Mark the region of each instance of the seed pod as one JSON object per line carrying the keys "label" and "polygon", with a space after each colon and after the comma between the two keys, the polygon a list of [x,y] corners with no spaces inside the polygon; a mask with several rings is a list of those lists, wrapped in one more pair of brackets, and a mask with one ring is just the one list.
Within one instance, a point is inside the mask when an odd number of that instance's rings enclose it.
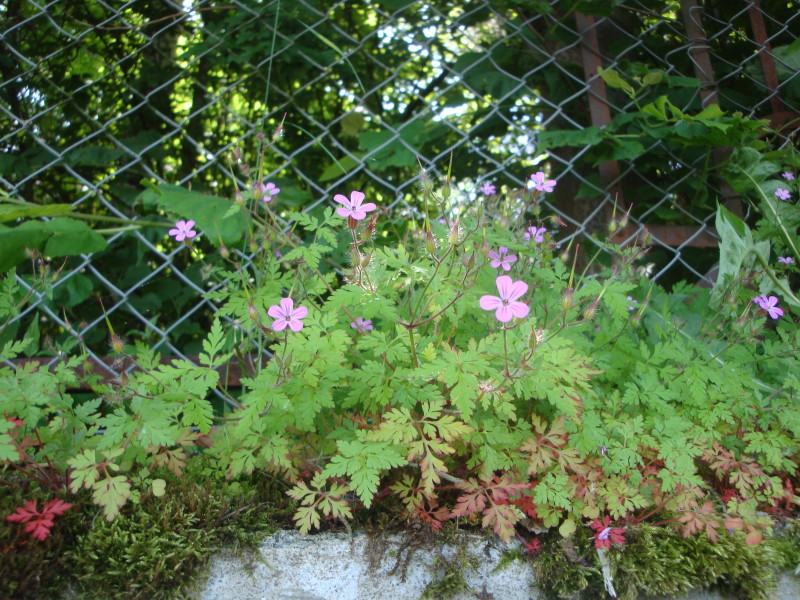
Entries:
{"label": "seed pod", "polygon": [[426,231],[426,249],[429,254],[434,255],[436,250],[436,244],[429,224]]}

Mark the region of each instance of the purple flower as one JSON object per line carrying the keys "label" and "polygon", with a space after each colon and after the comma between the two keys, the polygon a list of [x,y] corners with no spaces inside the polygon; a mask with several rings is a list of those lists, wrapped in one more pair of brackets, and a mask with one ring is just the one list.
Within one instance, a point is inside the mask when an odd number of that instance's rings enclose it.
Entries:
{"label": "purple flower", "polygon": [[778,260],[779,263],[787,264],[787,265],[796,263],[792,257],[779,257]]}
{"label": "purple flower", "polygon": [[[638,304],[638,300],[637,302],[633,297],[629,296],[627,296],[627,300],[633,304]],[[628,306],[628,311],[632,311],[636,310],[636,306]]]}
{"label": "purple flower", "polygon": [[535,226],[531,226],[525,231],[524,235],[525,239],[529,240],[533,239],[534,243],[540,243],[544,240],[544,235],[547,231],[547,229],[543,227],[537,228]]}
{"label": "purple flower", "polygon": [[783,200],[789,200],[790,198],[790,193],[788,190],[781,188],[777,188],[774,195],[780,199]]}
{"label": "purple flower", "polygon": [[481,187],[480,190],[483,194],[488,196],[496,194],[496,187],[492,183],[488,182],[484,182]]}
{"label": "purple flower", "polygon": [[499,297],[490,295],[485,295],[481,297],[479,303],[481,308],[485,310],[496,310],[496,318],[500,321],[504,323],[511,321],[513,317],[523,318],[528,314],[529,309],[528,305],[522,302],[516,300],[526,293],[528,289],[528,285],[521,281],[512,281],[511,277],[505,275],[497,276],[496,283],[499,293]]}
{"label": "purple flower", "polygon": [[791,181],[795,179],[795,177],[792,173],[787,171],[788,172],[784,172],[782,175],[787,181]]}
{"label": "purple flower", "polygon": [[262,201],[269,202],[281,191],[274,183],[270,182],[265,184],[261,183],[256,183],[255,188],[255,193],[261,196]]}
{"label": "purple flower", "polygon": [[343,217],[351,217],[355,220],[362,220],[366,218],[366,213],[374,210],[378,207],[373,203],[362,204],[366,194],[359,191],[352,191],[349,199],[339,193],[333,197],[335,201],[344,206],[337,208],[337,213]]}
{"label": "purple flower", "polygon": [[600,540],[607,540],[611,531],[612,527],[605,527],[601,532],[597,534],[597,539]]}
{"label": "purple flower", "polygon": [[607,451],[607,449],[605,445],[603,444],[601,447],[601,455],[604,456],[606,455]]}
{"label": "purple flower", "polygon": [[187,238],[194,238],[198,233],[192,229],[196,223],[192,220],[185,221],[181,220],[175,223],[175,228],[169,230],[168,234],[175,237],[176,241],[182,242]]}
{"label": "purple flower", "polygon": [[784,314],[783,310],[777,306],[779,301],[777,297],[773,296],[768,297],[762,294],[760,296],[753,298],[753,302],[759,306],[762,310],[766,311],[769,316],[774,319],[777,319]]}
{"label": "purple flower", "polygon": [[493,268],[501,267],[506,271],[510,271],[512,264],[517,261],[517,256],[508,254],[509,250],[507,247],[499,247],[497,252],[491,251],[488,253],[488,257],[492,259],[490,263]]}
{"label": "purple flower", "polygon": [[550,193],[553,192],[553,189],[557,182],[554,180],[547,180],[544,172],[540,171],[531,175],[530,178],[533,183],[534,188],[538,191],[546,193]]}
{"label": "purple flower", "polygon": [[364,320],[363,317],[357,317],[355,321],[350,323],[351,328],[355,329],[360,333],[366,333],[366,331],[373,330],[372,320]]}
{"label": "purple flower", "polygon": [[303,307],[294,308],[293,300],[290,298],[283,298],[278,305],[272,305],[268,310],[268,315],[273,318],[272,328],[276,331],[281,331],[288,326],[292,331],[296,332],[303,328],[303,324],[300,319],[305,318],[308,314],[307,308]]}

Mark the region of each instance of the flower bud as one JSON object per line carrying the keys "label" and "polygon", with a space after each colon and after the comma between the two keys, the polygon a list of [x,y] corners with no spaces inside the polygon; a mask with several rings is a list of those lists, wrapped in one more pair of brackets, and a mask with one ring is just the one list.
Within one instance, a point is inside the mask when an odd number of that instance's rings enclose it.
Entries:
{"label": "flower bud", "polygon": [[597,309],[600,300],[599,298],[594,301],[584,310],[583,314],[583,318],[588,321],[592,321],[596,317]]}
{"label": "flower bud", "polygon": [[240,147],[235,147],[233,153],[234,161],[239,162],[240,158],[241,158],[242,152]]}
{"label": "flower bud", "polygon": [[487,259],[488,255],[490,251],[490,248],[485,238],[484,236],[484,238],[480,247],[479,246],[479,251],[484,260]]}
{"label": "flower bud", "polygon": [[451,245],[457,245],[459,241],[459,218],[457,217],[454,222],[449,234],[448,239],[448,243]]}
{"label": "flower bud", "polygon": [[618,226],[616,221],[613,219],[609,222],[608,227],[608,229],[609,233],[613,234],[617,229]]}
{"label": "flower bud", "polygon": [[253,321],[258,321],[259,319],[259,315],[258,311],[252,302],[248,301],[248,317]]}
{"label": "flower bud", "polygon": [[650,246],[652,242],[652,237],[649,231],[645,227],[641,233],[638,240],[641,246]]}
{"label": "flower bud", "polygon": [[420,184],[423,191],[428,192],[432,191],[433,187],[433,182],[432,180],[426,171],[422,170],[420,173]]}
{"label": "flower bud", "polygon": [[564,293],[561,300],[561,306],[563,310],[568,310],[572,308],[574,303],[573,292],[573,288],[568,287]]}
{"label": "flower bud", "polygon": [[246,201],[244,197],[239,190],[237,190],[235,196],[235,204],[241,207],[245,207]]}
{"label": "flower bud", "polygon": [[230,256],[230,252],[228,248],[221,242],[220,243],[220,254],[222,258],[226,259]]}
{"label": "flower bud", "polygon": [[251,239],[249,243],[249,248],[252,254],[253,253],[257,253],[259,249],[258,244],[255,239]]}
{"label": "flower bud", "polygon": [[362,255],[360,263],[361,268],[367,268],[371,260],[372,254],[371,252],[370,254]]}
{"label": "flower bud", "polygon": [[442,194],[442,198],[445,200],[449,199],[451,192],[449,179],[445,180],[443,188],[441,194]]}
{"label": "flower bud", "polygon": [[121,338],[114,333],[111,333],[111,343],[112,349],[116,352],[120,354],[124,353],[125,345]]}
{"label": "flower bud", "polygon": [[432,233],[430,226],[428,226],[426,230],[426,249],[429,254],[434,255],[436,250],[435,240]]}

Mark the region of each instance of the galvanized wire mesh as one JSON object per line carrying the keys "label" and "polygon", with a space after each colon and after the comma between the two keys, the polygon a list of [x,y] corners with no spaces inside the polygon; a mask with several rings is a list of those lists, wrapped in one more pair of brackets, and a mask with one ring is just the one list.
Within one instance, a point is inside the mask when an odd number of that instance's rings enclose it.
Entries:
{"label": "galvanized wire mesh", "polygon": [[[419,162],[439,178],[452,157],[460,202],[476,201],[479,183],[489,180],[505,191],[524,187],[529,173],[542,168],[560,181],[548,207],[567,224],[558,235],[594,241],[613,204],[638,203],[629,238],[648,225],[654,233],[654,278],[676,277],[702,280],[713,258],[713,211],[676,201],[696,179],[708,156],[679,154],[655,140],[644,154],[661,156],[665,165],[656,178],[639,156],[592,165],[589,147],[537,150],[539,132],[550,129],[582,130],[634,109],[632,100],[600,84],[595,66],[634,73],[640,65],[678,77],[698,78],[700,86],[688,87],[680,109],[689,111],[717,101],[723,108],[770,120],[778,130],[800,114],[797,37],[800,17],[791,2],[658,2],[594,3],[606,12],[588,16],[572,13],[573,4],[556,0],[529,3],[477,1],[465,3],[370,0],[362,2],[232,0],[224,4],[210,1],[11,0],[0,7],[3,52],[0,61],[0,185],[14,197],[38,203],[67,202],[95,214],[136,219],[141,178],[229,195],[246,181],[230,164],[233,148],[255,151],[259,133],[268,135],[285,119],[283,137],[271,146],[263,179],[278,181],[286,205],[308,211],[357,185],[398,219],[414,212]],[[165,241],[165,232],[148,228],[111,232],[106,252],[66,260],[51,299],[40,294],[17,322],[47,321],[54,355],[83,340],[94,357],[101,356],[107,331],[98,297],[116,328],[180,357],[193,351],[204,319],[217,307],[202,295],[210,289],[199,267],[180,246]],[[705,178],[712,198],[736,203],[725,183]],[[792,143],[791,127],[782,129],[776,144]],[[30,290],[32,281],[24,268],[17,272],[18,281]]]}

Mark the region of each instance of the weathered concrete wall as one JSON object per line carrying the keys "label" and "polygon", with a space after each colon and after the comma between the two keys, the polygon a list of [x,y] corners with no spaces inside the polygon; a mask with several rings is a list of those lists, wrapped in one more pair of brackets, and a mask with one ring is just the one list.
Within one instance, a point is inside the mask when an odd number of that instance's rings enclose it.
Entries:
{"label": "weathered concrete wall", "polygon": [[[212,558],[209,578],[193,597],[205,600],[416,600],[433,579],[437,561],[454,561],[459,549],[453,545],[438,545],[438,550],[420,549],[415,551],[408,565],[405,581],[398,575],[389,573],[396,564],[399,550],[401,558],[406,556],[408,548],[401,550],[404,538],[395,535],[387,538],[385,552],[368,543],[366,536],[359,534],[352,538],[345,534],[325,534],[302,537],[296,531],[282,531],[266,539],[255,555],[236,556],[224,552]],[[463,570],[465,581],[473,591],[457,595],[455,600],[473,600],[477,597],[495,600],[537,600],[543,597],[533,585],[533,575],[529,566],[516,561],[499,572],[492,572],[501,556],[500,548],[476,536],[468,538],[465,548],[474,561],[474,569]],[[800,600],[800,587],[796,580],[787,576],[781,580],[775,600]],[[671,600],[722,600],[722,596],[715,593],[699,591]]]}

